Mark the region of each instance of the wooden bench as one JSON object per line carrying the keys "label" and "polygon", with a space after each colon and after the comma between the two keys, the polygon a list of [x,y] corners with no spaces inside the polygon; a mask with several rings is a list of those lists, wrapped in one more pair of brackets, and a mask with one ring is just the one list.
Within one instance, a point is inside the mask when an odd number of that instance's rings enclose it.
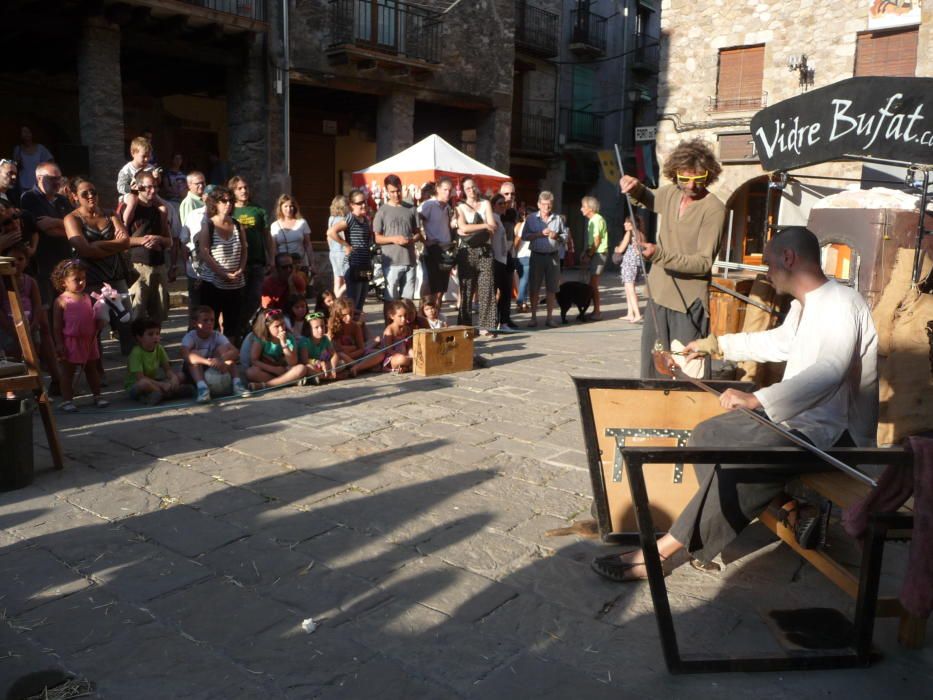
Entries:
{"label": "wooden bench", "polygon": [[[827,490],[834,501],[843,504],[845,499],[861,498],[867,491],[852,488],[848,481],[858,486],[854,479],[840,472],[825,472],[826,464],[814,464],[810,454],[797,447],[760,448],[632,447],[618,445],[618,451],[624,461],[638,527],[638,541],[644,553],[649,584],[666,665],[672,673],[773,671],[863,667],[872,662],[872,639],[876,614],[901,615],[900,604],[895,600],[878,598],[884,544],[890,533],[900,536],[913,527],[913,516],[910,510],[871,514],[863,542],[862,559],[858,577],[821,552],[800,549],[792,533],[771,519],[778,536],[856,600],[851,642],[844,649],[832,650],[797,651],[777,656],[734,657],[712,654],[682,656],[678,645],[661,561],[655,541],[659,533],[653,521],[644,472],[654,466],[674,463],[767,464],[798,466],[804,483]],[[832,456],[854,466],[870,464],[903,466],[911,463],[912,455],[903,449],[838,448],[828,451]],[[902,621],[902,635],[912,625]],[[768,526],[766,515],[760,520]]]}
{"label": "wooden bench", "polygon": [[[770,511],[766,511],[757,519],[777,535],[783,542],[811,564],[827,578],[852,598],[857,600],[859,588],[859,577],[848,568],[840,564],[827,551],[802,548],[797,542],[793,530],[780,523]],[[870,487],[839,471],[829,471],[802,475],[800,479],[803,486],[832,501],[834,505],[846,509],[860,502],[870,494]],[[898,639],[904,648],[919,649],[924,643],[927,619],[911,615],[903,609],[898,599],[893,597],[878,597],[875,617],[901,617]],[[888,540],[902,540],[911,538],[912,530],[888,528],[885,533]],[[913,499],[910,499],[898,512],[913,521]],[[886,456],[898,455],[898,459],[910,459],[910,455],[902,450],[888,450]]]}

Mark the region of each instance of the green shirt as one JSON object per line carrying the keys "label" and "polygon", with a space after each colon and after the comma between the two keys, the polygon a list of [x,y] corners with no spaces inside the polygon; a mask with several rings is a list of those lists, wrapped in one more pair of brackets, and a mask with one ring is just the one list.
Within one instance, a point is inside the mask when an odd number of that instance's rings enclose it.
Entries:
{"label": "green shirt", "polygon": [[330,340],[327,336],[323,336],[319,341],[312,338],[302,336],[299,342],[299,350],[303,347],[307,350],[309,359],[318,360],[328,360],[333,354],[333,346]]}
{"label": "green shirt", "polygon": [[592,250],[594,246],[594,240],[598,234],[600,241],[594,252],[604,254],[608,253],[608,228],[605,220],[599,213],[595,213],[589,220],[587,228],[587,249]]}
{"label": "green shirt", "polygon": [[247,246],[247,265],[262,265],[271,264],[272,261],[267,261],[266,256],[267,249],[266,244],[269,226],[267,212],[262,208],[251,204],[244,207],[235,207],[232,217],[237,220],[243,228],[246,236]]}
{"label": "green shirt", "polygon": [[147,377],[151,379],[161,379],[160,370],[170,361],[162,345],[157,345],[153,351],[147,352],[141,346],[137,345],[130,352],[127,365],[127,375],[125,381],[125,389],[130,389],[138,380],[138,373],[142,372]]}

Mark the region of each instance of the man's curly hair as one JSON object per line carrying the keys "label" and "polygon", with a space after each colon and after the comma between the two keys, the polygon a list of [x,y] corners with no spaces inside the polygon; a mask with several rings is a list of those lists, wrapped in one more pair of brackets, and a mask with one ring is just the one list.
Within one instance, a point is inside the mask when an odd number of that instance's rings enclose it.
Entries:
{"label": "man's curly hair", "polygon": [[709,143],[699,138],[688,141],[683,141],[677,146],[666,160],[663,169],[663,176],[676,183],[676,176],[678,172],[692,171],[698,174],[708,172],[706,183],[707,187],[713,184],[718,178],[722,171],[722,167],[717,160]]}

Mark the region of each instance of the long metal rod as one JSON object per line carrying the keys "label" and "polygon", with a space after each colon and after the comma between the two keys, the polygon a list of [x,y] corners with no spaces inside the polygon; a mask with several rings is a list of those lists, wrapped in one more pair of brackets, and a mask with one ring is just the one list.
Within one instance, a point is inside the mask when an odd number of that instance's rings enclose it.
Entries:
{"label": "long metal rod", "polygon": [[[811,443],[760,414],[744,407],[736,409],[753,420],[775,431],[796,445],[803,448],[826,462],[861,482],[873,488],[877,487],[877,482],[865,474],[818,448]],[[675,378],[692,384],[703,390],[716,396],[720,396],[721,392],[709,386],[704,382],[688,375],[675,363],[671,362],[670,368]]]}
{"label": "long metal rod", "polygon": [[[657,316],[657,312],[651,290],[644,258],[639,246],[638,251],[638,258],[645,283],[645,291],[649,302],[647,305],[655,332],[655,346],[657,347],[661,342],[661,337],[659,322]],[[639,232],[637,224],[638,220],[635,216],[634,211],[628,193],[622,193],[624,199],[627,205],[630,219],[631,217],[633,232],[633,241],[637,247],[639,242],[638,237]],[[625,177],[625,172],[623,166],[618,144],[614,144],[615,154],[618,168],[621,176]]]}
{"label": "long metal rod", "polygon": [[733,289],[724,286],[712,280],[709,284],[714,288],[720,291],[728,294],[743,301],[748,304],[772,314],[776,313],[774,308],[740,293]]}
{"label": "long metal rod", "polygon": [[[727,241],[725,250],[726,258],[726,263],[731,262],[731,250],[733,229],[734,217],[734,209],[729,209],[729,219],[727,235]],[[725,267],[724,277],[728,280],[729,268]]]}
{"label": "long metal rod", "polygon": [[929,170],[924,170],[922,189],[920,197],[920,210],[917,231],[917,238],[913,265],[912,280],[913,286],[918,284],[921,271],[921,257],[923,240],[926,234],[926,208],[928,199],[929,181]]}

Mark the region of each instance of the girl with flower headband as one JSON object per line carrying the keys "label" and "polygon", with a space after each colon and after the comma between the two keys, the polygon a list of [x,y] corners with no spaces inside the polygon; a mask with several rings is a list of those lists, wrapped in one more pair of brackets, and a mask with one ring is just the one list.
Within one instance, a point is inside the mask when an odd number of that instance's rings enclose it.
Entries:
{"label": "girl with flower headband", "polygon": [[99,359],[98,334],[105,323],[96,318],[91,299],[85,292],[86,282],[86,268],[79,260],[66,260],[57,264],[51,274],[52,285],[60,294],[53,303],[52,311],[54,344],[61,365],[60,384],[63,401],[60,408],[65,412],[72,413],[78,410],[74,402],[73,381],[76,368],[83,367],[94,398],[94,405],[99,408],[107,407],[110,403],[101,397],[101,376],[95,361]]}
{"label": "girl with flower headband", "polygon": [[297,347],[294,337],[288,332],[283,311],[276,309],[266,309],[259,313],[252,327],[256,340],[250,347],[250,365],[247,371],[250,392],[296,382],[305,377],[307,373],[307,367],[299,362]]}

